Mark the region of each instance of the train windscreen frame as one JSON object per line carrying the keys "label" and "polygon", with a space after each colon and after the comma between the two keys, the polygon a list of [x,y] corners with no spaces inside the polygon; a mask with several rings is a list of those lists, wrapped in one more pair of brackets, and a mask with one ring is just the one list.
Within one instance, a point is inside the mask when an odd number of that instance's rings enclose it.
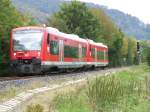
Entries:
{"label": "train windscreen frame", "polygon": [[35,30],[31,29],[29,30],[22,30],[14,31],[12,34],[13,46],[13,50],[16,51],[28,51],[37,50],[41,50],[41,46],[43,34],[44,33],[40,30]]}

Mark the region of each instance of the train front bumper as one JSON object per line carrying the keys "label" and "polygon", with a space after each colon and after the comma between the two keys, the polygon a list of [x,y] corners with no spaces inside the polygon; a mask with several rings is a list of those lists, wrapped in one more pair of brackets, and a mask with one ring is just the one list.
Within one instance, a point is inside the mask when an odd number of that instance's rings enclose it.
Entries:
{"label": "train front bumper", "polygon": [[15,60],[11,61],[10,65],[12,69],[14,72],[27,74],[34,73],[40,73],[41,71],[41,60],[39,59],[18,59],[20,60]]}

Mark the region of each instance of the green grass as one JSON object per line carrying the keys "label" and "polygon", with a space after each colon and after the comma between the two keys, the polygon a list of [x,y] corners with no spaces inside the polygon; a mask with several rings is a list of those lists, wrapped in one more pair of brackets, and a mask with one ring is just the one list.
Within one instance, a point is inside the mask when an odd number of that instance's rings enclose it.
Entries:
{"label": "green grass", "polygon": [[11,98],[16,96],[17,94],[18,93],[16,88],[11,88],[11,89],[3,91],[0,91],[0,102],[3,102]]}
{"label": "green grass", "polygon": [[134,66],[132,67],[128,70],[119,72],[114,74],[110,76],[106,76],[98,77],[94,79],[88,81],[87,87],[79,90],[76,91],[78,92],[73,92],[61,95],[55,98],[54,102],[53,107],[54,110],[58,110],[58,112],[148,112],[150,109],[150,74],[149,76],[150,71],[150,67],[149,67],[145,65],[141,65],[139,66]]}
{"label": "green grass", "polygon": [[83,92],[75,93],[72,92],[72,93],[67,94],[58,96],[55,100],[54,102],[56,103],[53,104],[53,108],[57,110],[59,112],[90,112],[90,108],[89,108],[88,104],[84,98],[86,97],[84,93]]}
{"label": "green grass", "polygon": [[[93,79],[88,79],[86,86],[80,86],[76,88],[76,89],[72,91],[68,90],[67,92],[63,93],[58,93],[51,103],[49,105],[49,109],[45,109],[50,111],[47,112],[149,112],[150,108],[150,67],[147,66],[143,64],[144,65],[137,66],[133,66],[126,70],[112,74],[111,76],[105,76],[97,77]],[[34,112],[39,112],[37,108],[42,107],[43,110],[41,112],[45,111],[42,105],[41,107],[42,103],[39,107],[34,106],[30,106],[30,108],[35,108],[33,109],[35,110],[31,109],[29,111],[29,107],[28,107],[26,112]],[[39,103],[41,102],[36,102]]]}

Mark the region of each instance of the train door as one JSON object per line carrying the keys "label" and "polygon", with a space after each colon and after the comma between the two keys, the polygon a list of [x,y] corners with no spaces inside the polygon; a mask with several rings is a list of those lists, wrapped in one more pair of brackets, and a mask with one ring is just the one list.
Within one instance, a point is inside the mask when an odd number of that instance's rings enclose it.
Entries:
{"label": "train door", "polygon": [[91,61],[94,62],[95,62],[95,60],[96,56],[94,55],[96,55],[95,52],[95,47],[92,46],[90,49],[91,51]]}
{"label": "train door", "polygon": [[64,41],[63,40],[59,40],[59,61],[62,62],[64,61]]}
{"label": "train door", "polygon": [[79,44],[79,61],[82,61],[82,46],[83,45]]}
{"label": "train door", "polygon": [[106,51],[104,49],[104,55],[103,59],[106,60]]}
{"label": "train door", "polygon": [[97,48],[95,48],[95,62],[97,62]]}

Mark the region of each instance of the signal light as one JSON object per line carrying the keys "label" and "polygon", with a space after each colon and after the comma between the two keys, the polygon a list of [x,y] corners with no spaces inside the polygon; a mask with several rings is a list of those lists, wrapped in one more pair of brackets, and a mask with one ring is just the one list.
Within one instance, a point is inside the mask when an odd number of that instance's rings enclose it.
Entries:
{"label": "signal light", "polygon": [[140,44],[141,43],[137,42],[137,51],[140,51]]}

